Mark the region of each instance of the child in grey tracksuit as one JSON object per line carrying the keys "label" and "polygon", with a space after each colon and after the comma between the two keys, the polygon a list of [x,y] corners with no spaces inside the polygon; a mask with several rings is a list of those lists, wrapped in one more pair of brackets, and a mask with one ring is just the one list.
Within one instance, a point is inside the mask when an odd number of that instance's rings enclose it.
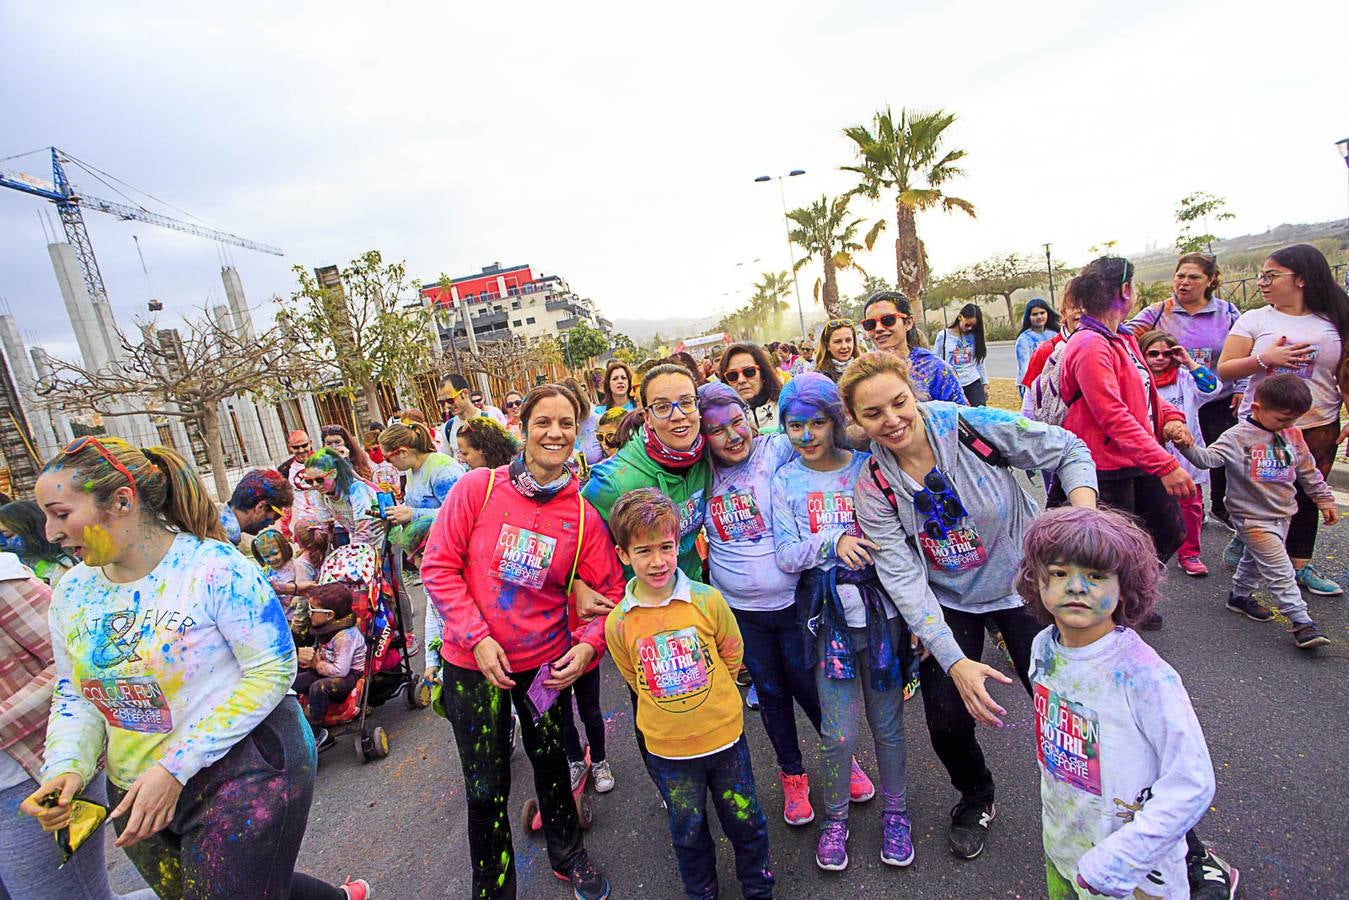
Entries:
{"label": "child in grey tracksuit", "polygon": [[1257,387],[1250,414],[1207,448],[1196,446],[1180,450],[1193,464],[1209,468],[1225,468],[1227,476],[1227,506],[1244,547],[1226,607],[1259,622],[1269,620],[1274,614],[1251,596],[1262,585],[1272,594],[1280,612],[1292,621],[1296,645],[1304,650],[1330,643],[1312,621],[1296,579],[1296,573],[1284,546],[1289,520],[1296,508],[1295,483],[1317,504],[1327,525],[1339,520],[1334,497],[1319,470],[1295,421],[1311,407],[1311,393],[1305,381],[1295,374],[1270,376]]}

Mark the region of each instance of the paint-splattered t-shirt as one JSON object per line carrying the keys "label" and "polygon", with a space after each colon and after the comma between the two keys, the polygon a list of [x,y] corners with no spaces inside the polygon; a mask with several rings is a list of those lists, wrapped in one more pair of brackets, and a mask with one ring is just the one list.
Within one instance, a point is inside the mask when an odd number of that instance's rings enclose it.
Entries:
{"label": "paint-splattered t-shirt", "polygon": [[219,759],[277,706],[294,680],[297,656],[282,606],[258,567],[226,544],[179,533],[160,563],[143,579],[125,584],[109,582],[101,569],[79,564],[55,588],[49,615],[57,679],[47,736],[43,778],[74,771],[88,781],[94,774],[107,735],[107,777],[124,789],[157,762],[183,783]]}
{"label": "paint-splattered t-shirt", "polygon": [[1087,883],[1108,896],[1137,896],[1189,898],[1185,863],[1186,833],[1204,814],[1215,792],[1214,773],[1204,737],[1179,675],[1131,629],[1119,627],[1086,647],[1061,646],[1055,626],[1037,634],[1032,646],[1032,682],[1037,760],[1041,770],[1042,829],[1045,855],[1070,883],[1080,874]]}
{"label": "paint-splattered t-shirt", "polygon": [[367,483],[358,479],[353,481],[350,489],[345,496],[320,493],[322,505],[335,523],[347,530],[351,544],[365,544],[378,548],[382,547],[388,523],[378,515],[378,503],[375,489]]}
{"label": "paint-splattered t-shirt", "polygon": [[794,456],[789,440],[782,434],[756,436],[749,458],[736,466],[713,465],[713,484],[704,526],[709,546],[710,579],[734,609],[769,612],[793,606],[798,576],[779,568],[774,550],[772,478],[776,471]]}

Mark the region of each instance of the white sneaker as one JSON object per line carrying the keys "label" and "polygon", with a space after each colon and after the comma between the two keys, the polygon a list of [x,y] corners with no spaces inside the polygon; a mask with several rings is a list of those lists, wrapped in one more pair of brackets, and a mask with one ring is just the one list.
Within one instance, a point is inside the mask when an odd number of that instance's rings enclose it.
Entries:
{"label": "white sneaker", "polygon": [[613,790],[615,786],[615,781],[610,766],[605,759],[592,764],[591,771],[596,792],[601,793],[606,793]]}
{"label": "white sneaker", "polygon": [[583,762],[569,762],[571,788],[573,792],[577,789],[586,773],[586,764]]}

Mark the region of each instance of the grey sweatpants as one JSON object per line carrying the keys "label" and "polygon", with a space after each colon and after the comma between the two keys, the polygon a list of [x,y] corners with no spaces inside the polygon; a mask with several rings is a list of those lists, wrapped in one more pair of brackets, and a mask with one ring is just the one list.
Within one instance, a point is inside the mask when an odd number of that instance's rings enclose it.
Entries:
{"label": "grey sweatpants", "polygon": [[1271,593],[1279,612],[1297,624],[1304,624],[1311,621],[1306,604],[1296,580],[1296,572],[1285,547],[1285,541],[1289,520],[1250,521],[1234,518],[1237,539],[1243,543],[1244,549],[1233,579],[1233,593],[1238,596],[1249,597],[1262,586]]}

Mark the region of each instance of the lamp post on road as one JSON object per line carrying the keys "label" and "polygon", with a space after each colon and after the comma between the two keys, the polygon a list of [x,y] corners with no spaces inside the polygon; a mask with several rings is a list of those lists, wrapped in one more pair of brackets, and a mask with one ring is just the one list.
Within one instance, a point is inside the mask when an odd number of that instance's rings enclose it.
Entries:
{"label": "lamp post on road", "polygon": [[1051,243],[1044,243],[1047,269],[1049,291],[1051,295],[1051,306],[1056,306],[1053,276],[1051,252]]}
{"label": "lamp post on road", "polygon": [[[1348,169],[1349,167],[1349,137],[1336,141],[1336,146]],[[1349,265],[1346,264],[1344,282],[1345,280],[1346,290],[1349,290]],[[1347,227],[1349,227],[1349,219],[1346,220]]]}
{"label": "lamp post on road", "polygon": [[754,182],[767,182],[776,180],[779,185],[782,208],[787,236],[787,244],[789,252],[789,272],[791,273],[797,301],[799,321],[802,341],[806,339],[806,330],[804,322],[804,316],[798,280],[796,274],[796,268],[790,233],[790,220],[787,216],[787,208],[785,200],[785,189],[783,185],[784,178],[805,175],[805,170],[799,169],[793,169],[784,176],[775,176],[763,175],[755,178]]}

